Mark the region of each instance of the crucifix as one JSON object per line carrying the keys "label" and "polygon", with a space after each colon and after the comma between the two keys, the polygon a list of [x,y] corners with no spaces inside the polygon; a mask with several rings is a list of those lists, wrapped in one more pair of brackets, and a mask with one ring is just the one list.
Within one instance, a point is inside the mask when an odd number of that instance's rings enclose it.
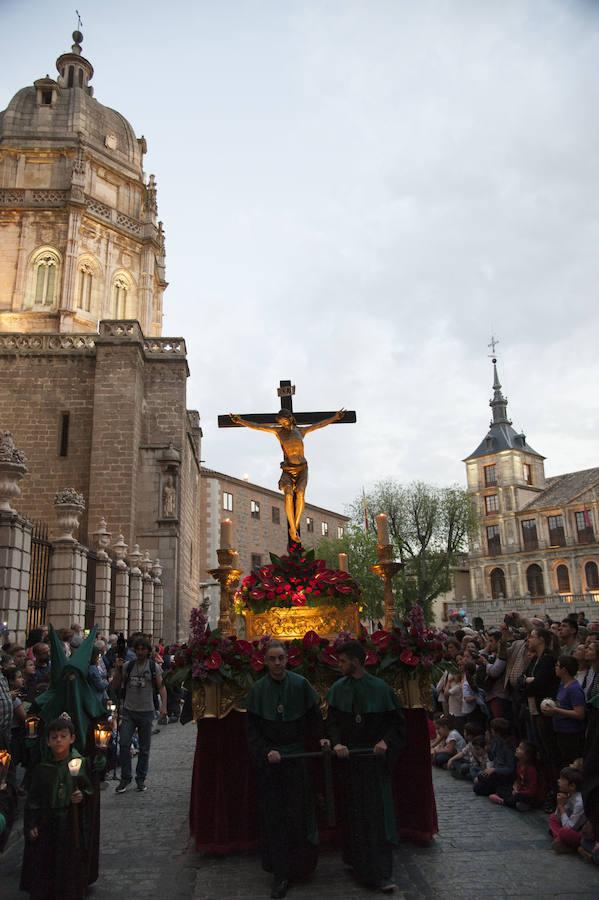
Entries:
{"label": "crucifix", "polygon": [[296,388],[288,381],[281,381],[277,392],[281,405],[280,412],[272,414],[264,413],[249,414],[242,416],[235,414],[221,415],[217,418],[219,427],[245,427],[274,434],[278,439],[283,451],[282,472],[279,482],[279,489],[284,493],[289,541],[300,543],[300,525],[305,503],[305,494],[308,478],[308,464],[304,454],[304,438],[309,433],[332,424],[357,422],[355,412],[342,409],[336,412],[293,412],[293,397]]}

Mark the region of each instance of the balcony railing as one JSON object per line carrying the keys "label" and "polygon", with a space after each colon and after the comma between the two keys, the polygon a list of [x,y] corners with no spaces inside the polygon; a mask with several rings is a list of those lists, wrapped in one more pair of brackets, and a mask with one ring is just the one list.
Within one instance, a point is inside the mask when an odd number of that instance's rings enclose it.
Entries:
{"label": "balcony railing", "polygon": [[566,613],[583,611],[591,618],[596,618],[599,613],[599,589],[597,592],[581,594],[554,594],[535,597],[529,595],[507,598],[492,599],[488,598],[479,598],[469,601],[462,601],[462,605],[466,608],[470,621],[476,616],[482,617],[486,627],[502,622],[506,613],[516,611],[527,618],[534,617],[543,617],[546,613],[553,620],[561,620]]}
{"label": "balcony railing", "polygon": [[593,528],[589,527],[584,529],[578,530],[577,535],[579,545],[580,544],[589,544],[595,542],[595,538]]}

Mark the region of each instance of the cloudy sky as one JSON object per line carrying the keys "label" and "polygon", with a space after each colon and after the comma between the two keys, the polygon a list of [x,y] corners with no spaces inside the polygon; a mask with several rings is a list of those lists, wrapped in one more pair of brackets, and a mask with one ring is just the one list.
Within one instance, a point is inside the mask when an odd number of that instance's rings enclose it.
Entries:
{"label": "cloudy sky", "polygon": [[[279,450],[273,437],[239,430],[217,431],[216,416],[223,412],[275,411],[278,379],[294,380],[297,410],[356,408],[358,424],[332,427],[307,438],[311,501],[338,509],[380,478],[464,483],[462,458],[474,449],[488,428],[491,375],[487,344],[493,331],[499,336],[500,373],[515,426],[524,429],[532,446],[547,456],[548,475],[599,465],[597,438],[599,366],[599,3],[587,0],[250,0],[102,0],[82,9],[85,54],[95,66],[95,97],[122,112],[148,141],[147,172],[155,172],[168,243],[164,334],[185,336],[190,360],[189,406],[201,411],[206,465],[273,487],[278,477]],[[72,2],[37,0],[0,0],[1,108],[19,88],[54,70],[55,58],[71,44]]]}

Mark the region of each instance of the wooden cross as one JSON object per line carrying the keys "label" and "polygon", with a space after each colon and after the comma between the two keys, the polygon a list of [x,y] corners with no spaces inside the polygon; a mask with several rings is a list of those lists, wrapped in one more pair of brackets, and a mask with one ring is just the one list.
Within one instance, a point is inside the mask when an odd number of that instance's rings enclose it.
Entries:
{"label": "wooden cross", "polygon": [[[280,408],[292,413],[298,425],[312,425],[325,420],[334,415],[334,411],[322,412],[294,412],[293,407],[293,396],[295,392],[295,388],[289,380],[281,380],[277,393],[281,402]],[[272,414],[264,413],[242,414],[242,418],[257,424],[275,424],[279,410]],[[232,422],[229,415],[218,415],[218,428],[242,427]],[[343,417],[336,424],[356,423],[356,412],[346,410]]]}

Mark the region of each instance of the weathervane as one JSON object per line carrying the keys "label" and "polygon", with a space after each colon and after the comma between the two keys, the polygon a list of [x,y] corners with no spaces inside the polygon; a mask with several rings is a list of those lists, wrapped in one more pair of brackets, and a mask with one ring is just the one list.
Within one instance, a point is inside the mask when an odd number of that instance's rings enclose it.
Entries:
{"label": "weathervane", "polygon": [[81,17],[78,10],[75,10],[77,17],[78,20],[77,29],[78,30],[80,31],[82,27],[82,22]]}
{"label": "weathervane", "polygon": [[496,356],[495,349],[497,345],[500,341],[494,337],[493,333],[492,336],[491,341],[488,345],[488,347],[492,349],[492,356]]}

